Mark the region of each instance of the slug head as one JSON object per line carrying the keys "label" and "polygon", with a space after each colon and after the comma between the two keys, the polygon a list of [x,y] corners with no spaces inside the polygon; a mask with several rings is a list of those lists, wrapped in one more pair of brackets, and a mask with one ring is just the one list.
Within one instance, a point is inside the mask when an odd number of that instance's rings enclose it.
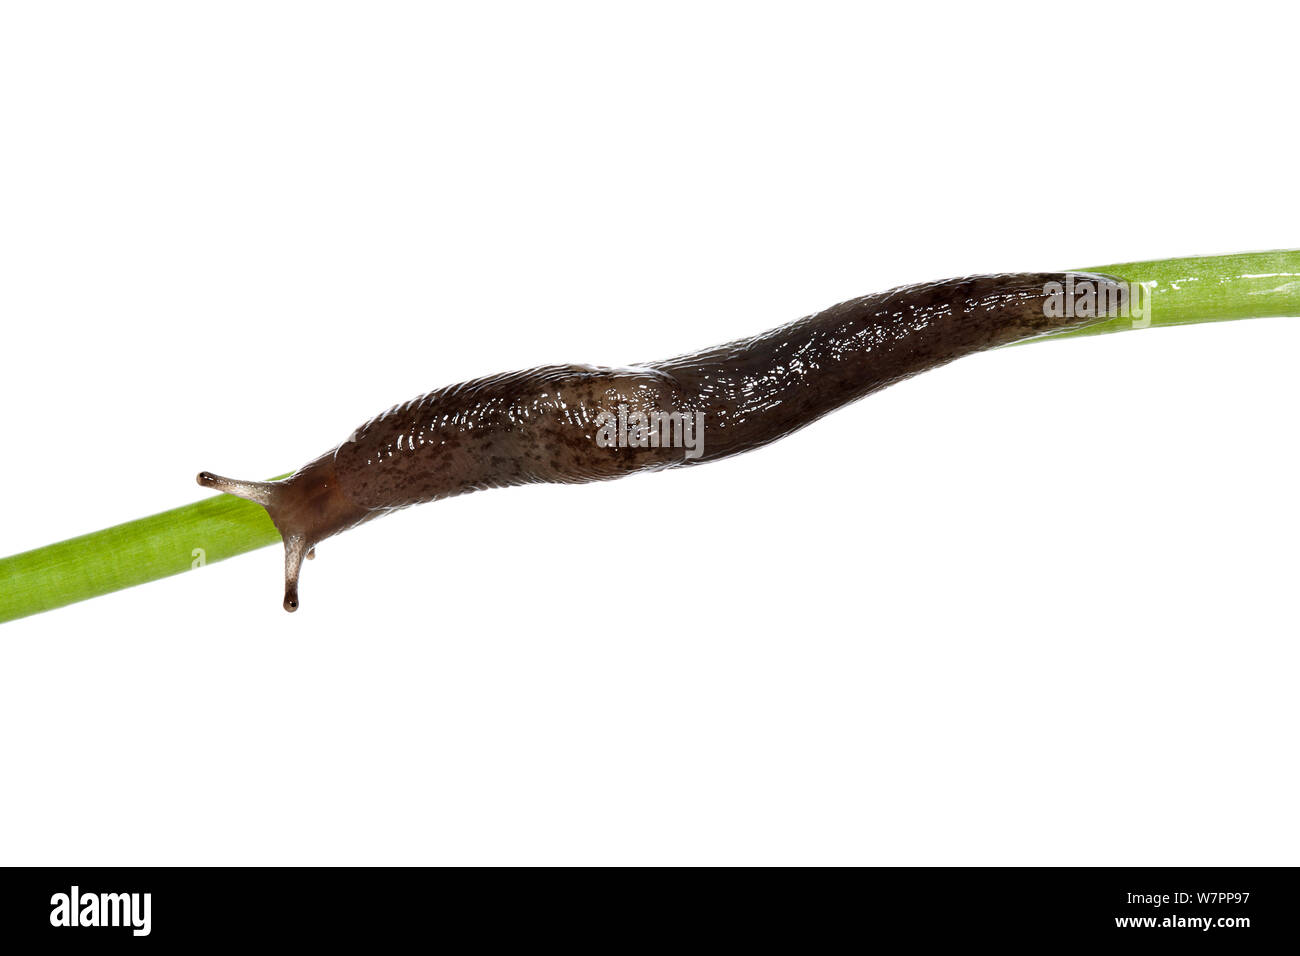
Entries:
{"label": "slug head", "polygon": [[285,555],[285,586],[283,608],[292,613],[299,608],[298,583],[303,560],[314,558],[316,544],[325,538],[354,526],[374,516],[374,512],[355,506],[343,493],[338,481],[332,451],[305,466],[287,478],[276,481],[244,481],[227,478],[205,471],[196,476],[198,484],[260,504],[265,508],[283,539]]}

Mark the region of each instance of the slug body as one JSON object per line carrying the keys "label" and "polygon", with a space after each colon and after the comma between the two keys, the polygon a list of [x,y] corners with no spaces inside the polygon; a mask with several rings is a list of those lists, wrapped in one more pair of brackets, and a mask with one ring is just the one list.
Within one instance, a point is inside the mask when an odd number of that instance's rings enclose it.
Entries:
{"label": "slug body", "polygon": [[770,443],[867,394],[967,354],[1101,321],[1127,306],[1126,287],[1109,277],[1074,272],[1067,278],[1077,289],[1090,282],[1102,307],[1082,316],[1050,308],[1053,282],[1064,286],[1068,274],[1031,273],[977,276],[903,287],[852,300],[754,337],[671,359],[627,368],[555,365],[486,377],[439,389],[393,408],[357,428],[343,443],[279,482],[241,482],[202,472],[198,483],[264,504],[284,539],[286,559],[285,609],[296,610],[300,563],[321,540],[383,514],[413,505],[474,491],[540,482],[579,483],[716,460]]}

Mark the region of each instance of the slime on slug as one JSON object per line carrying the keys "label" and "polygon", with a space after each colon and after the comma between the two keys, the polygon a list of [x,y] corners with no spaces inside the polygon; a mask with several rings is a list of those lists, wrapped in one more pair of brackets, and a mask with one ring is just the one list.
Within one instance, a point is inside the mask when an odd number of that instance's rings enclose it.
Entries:
{"label": "slime on slug", "polygon": [[[624,368],[554,365],[490,376],[438,389],[394,407],[357,428],[347,440],[278,482],[239,481],[201,472],[198,484],[264,505],[283,539],[285,551],[285,610],[297,610],[299,569],[320,541],[379,516],[413,505],[475,491],[539,482],[581,483],[717,460],[766,445],[878,389],[972,353],[1099,322],[1127,308],[1128,287],[1111,277],[1089,273],[1029,273],[985,275],[907,286],[845,302],[757,336],[662,361]],[[681,442],[601,441],[615,421],[621,437],[627,420],[668,422],[684,434],[697,421],[707,430]],[[1091,316],[1064,315],[1047,307],[1050,283],[1094,283],[1100,308]]]}

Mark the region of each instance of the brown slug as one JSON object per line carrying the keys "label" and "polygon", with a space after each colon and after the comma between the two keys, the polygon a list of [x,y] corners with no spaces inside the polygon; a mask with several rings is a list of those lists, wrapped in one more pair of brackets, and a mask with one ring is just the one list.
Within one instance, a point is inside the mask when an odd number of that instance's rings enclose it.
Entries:
{"label": "brown slug", "polygon": [[[236,481],[202,471],[198,484],[255,501],[267,509],[285,544],[285,610],[297,610],[300,565],[322,539],[403,507],[479,490],[539,482],[586,482],[720,459],[770,443],[871,392],[964,355],[1099,321],[1127,307],[1127,288],[1117,280],[1093,273],[983,275],[901,287],[841,303],[758,336],[667,360],[624,368],[554,365],[490,376],[442,388],[392,408],[356,429],[348,439],[280,482]],[[1093,291],[1096,307],[1077,310],[1049,308],[1049,302],[1068,281],[1073,289]]]}

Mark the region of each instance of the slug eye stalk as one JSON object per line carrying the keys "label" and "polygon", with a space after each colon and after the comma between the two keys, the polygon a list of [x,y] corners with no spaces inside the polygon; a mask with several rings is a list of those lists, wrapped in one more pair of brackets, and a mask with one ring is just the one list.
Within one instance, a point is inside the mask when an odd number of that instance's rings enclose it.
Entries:
{"label": "slug eye stalk", "polygon": [[[279,530],[281,526],[275,517],[280,510],[280,489],[275,482],[246,481],[231,479],[205,471],[198,474],[197,483],[201,486],[238,497],[264,506]],[[298,585],[302,562],[309,547],[301,535],[291,534],[284,537],[285,569],[285,590],[282,607],[290,613],[299,608]]]}
{"label": "slug eye stalk", "polygon": [[315,559],[315,545],[323,538],[360,523],[374,515],[353,505],[342,495],[335,473],[332,455],[325,455],[286,478],[274,481],[251,481],[231,479],[206,471],[197,474],[197,484],[253,502],[265,508],[283,541],[285,562],[283,608],[289,612],[296,611],[300,605],[298,589],[303,559]]}
{"label": "slug eye stalk", "polygon": [[235,480],[216,475],[210,472],[205,471],[198,474],[197,483],[201,486],[239,497],[269,507],[275,498],[275,482],[245,481]]}

